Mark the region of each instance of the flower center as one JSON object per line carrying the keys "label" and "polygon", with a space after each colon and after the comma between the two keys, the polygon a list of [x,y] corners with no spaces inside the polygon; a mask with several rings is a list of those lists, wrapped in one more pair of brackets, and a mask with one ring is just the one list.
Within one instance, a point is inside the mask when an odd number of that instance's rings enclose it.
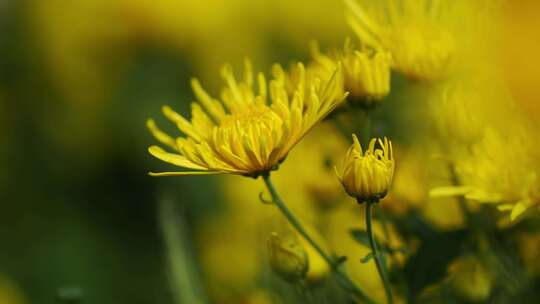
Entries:
{"label": "flower center", "polygon": [[283,134],[283,120],[269,107],[265,105],[258,105],[243,109],[241,112],[227,115],[218,126],[213,129],[212,140],[212,148],[220,155],[225,155],[223,159],[226,163],[233,163],[238,167],[250,172],[259,172],[271,169],[281,160],[277,154],[273,153],[275,149],[281,142]]}

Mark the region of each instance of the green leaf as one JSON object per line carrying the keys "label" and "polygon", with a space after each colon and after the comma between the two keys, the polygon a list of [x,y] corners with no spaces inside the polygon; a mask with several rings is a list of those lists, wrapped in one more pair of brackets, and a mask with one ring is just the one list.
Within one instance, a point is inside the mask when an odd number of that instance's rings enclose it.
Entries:
{"label": "green leaf", "polygon": [[[370,244],[369,243],[369,238],[366,231],[358,229],[351,229],[350,231],[351,235],[353,238],[355,240],[366,247],[371,248]],[[392,254],[398,252],[406,254],[410,251],[405,247],[401,247],[393,248],[389,246],[386,244],[379,242],[376,241],[379,250],[383,252],[388,254]]]}
{"label": "green leaf", "polygon": [[366,263],[372,259],[373,257],[374,259],[374,255],[373,252],[369,252],[366,256],[363,257],[360,261],[365,264]]}
{"label": "green leaf", "polygon": [[428,222],[424,219],[419,210],[413,210],[415,209],[409,211],[406,215],[392,218],[392,221],[397,228],[401,236],[406,239],[415,239],[419,238],[423,240],[429,239],[437,235],[436,229]]}
{"label": "green leaf", "polygon": [[370,247],[369,238],[367,231],[362,230],[358,229],[352,229],[351,228],[350,233],[354,240],[355,240],[361,244],[369,248]]}
{"label": "green leaf", "polygon": [[415,298],[419,295],[424,288],[443,279],[446,274],[448,266],[455,258],[459,256],[462,250],[462,246],[467,236],[467,230],[457,230],[436,234],[428,238],[423,239],[421,244],[417,251],[409,258],[403,270],[405,278],[408,283],[409,294],[411,302],[414,302]]}
{"label": "green leaf", "polygon": [[347,257],[345,256],[340,256],[335,259],[336,260],[336,264],[338,265],[342,264],[347,261]]}

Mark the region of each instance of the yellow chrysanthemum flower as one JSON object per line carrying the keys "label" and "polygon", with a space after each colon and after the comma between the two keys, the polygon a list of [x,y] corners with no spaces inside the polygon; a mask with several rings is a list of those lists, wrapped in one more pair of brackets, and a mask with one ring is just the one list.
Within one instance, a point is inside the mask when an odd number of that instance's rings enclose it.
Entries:
{"label": "yellow chrysanthemum flower", "polygon": [[429,192],[432,197],[449,196],[463,196],[470,200],[482,203],[496,204],[500,211],[510,211],[510,219],[514,221],[528,210],[534,207],[540,207],[540,159],[537,154],[535,145],[529,139],[533,134],[528,134],[526,128],[510,128],[505,133],[500,130],[495,130],[487,127],[485,134],[481,140],[471,147],[471,155],[464,155],[456,161],[456,170],[463,185],[436,187]]}
{"label": "yellow chrysanthemum flower", "polygon": [[461,145],[465,146],[481,138],[487,118],[491,113],[485,109],[485,100],[495,100],[501,97],[495,95],[500,92],[493,90],[491,85],[486,85],[485,83],[477,84],[471,79],[461,78],[457,81],[447,81],[441,86],[433,91],[430,97],[431,101],[431,112],[433,116],[437,133],[442,141],[457,142]]}
{"label": "yellow chrysanthemum flower", "polygon": [[386,196],[388,190],[392,182],[395,168],[391,141],[386,138],[383,140],[374,138],[370,141],[368,149],[364,152],[357,137],[353,133],[353,144],[347,152],[340,172],[336,169],[337,176],[348,194],[352,197],[356,198],[360,201],[377,201]]}
{"label": "yellow chrysanthemum flower", "polygon": [[431,0],[395,0],[383,1],[345,0],[348,10],[348,19],[349,23],[360,39],[365,44],[376,49],[384,49],[390,51],[393,59],[394,67],[397,71],[413,79],[426,80],[432,80],[440,78],[446,74],[453,59],[456,44],[452,26],[458,21],[465,17],[453,1]]}
{"label": "yellow chrysanthemum flower", "polygon": [[313,63],[310,67],[312,72],[324,79],[324,77],[328,78],[341,63],[342,68],[341,70],[342,76],[338,79],[342,80],[344,90],[349,92],[352,101],[359,101],[366,106],[370,106],[381,100],[389,94],[390,88],[390,64],[391,58],[388,52],[380,50],[373,50],[364,48],[360,50],[355,50],[350,40],[346,40],[343,51],[335,51],[330,55],[323,54],[319,49],[317,43],[312,45],[312,52]]}
{"label": "yellow chrysanthemum flower", "polygon": [[335,108],[346,97],[335,98],[336,83],[334,77],[324,82],[318,79],[307,81],[304,67],[300,62],[295,68],[294,83],[278,64],[273,67],[273,79],[268,82],[262,73],[258,73],[256,79],[258,90],[254,89],[254,76],[250,62],[246,60],[243,80],[239,82],[235,79],[232,69],[228,64],[223,67],[221,74],[227,85],[222,92],[221,101],[212,98],[201,86],[198,80],[193,79],[191,84],[198,101],[192,103],[192,117],[190,122],[167,106],[162,107],[164,115],[177,126],[185,136],[174,138],[161,131],[151,118],[146,125],[157,140],[172,149],[175,153],[170,153],[158,146],[149,147],[149,153],[161,160],[193,171],[175,172],[149,173],[154,176],[165,176],[227,173],[254,176],[275,169],[284,160],[288,153],[304,136],[312,128]]}

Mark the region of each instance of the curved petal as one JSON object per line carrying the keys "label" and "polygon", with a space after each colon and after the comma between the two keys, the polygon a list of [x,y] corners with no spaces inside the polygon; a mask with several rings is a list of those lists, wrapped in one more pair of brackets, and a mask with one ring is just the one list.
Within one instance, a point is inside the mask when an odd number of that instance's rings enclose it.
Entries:
{"label": "curved petal", "polygon": [[211,171],[187,171],[183,172],[150,172],[148,173],[149,175],[154,177],[169,176],[177,176],[198,175],[209,175],[224,174],[227,172]]}
{"label": "curved petal", "polygon": [[147,122],[147,127],[150,131],[153,136],[160,142],[170,147],[175,150],[179,150],[176,144],[176,140],[158,128],[154,120],[152,119],[148,119]]}
{"label": "curved petal", "polygon": [[158,146],[152,146],[148,148],[149,153],[155,157],[165,162],[181,167],[198,170],[202,170],[206,171],[209,169],[202,166],[196,164],[191,161],[184,156],[177,154],[167,152]]}

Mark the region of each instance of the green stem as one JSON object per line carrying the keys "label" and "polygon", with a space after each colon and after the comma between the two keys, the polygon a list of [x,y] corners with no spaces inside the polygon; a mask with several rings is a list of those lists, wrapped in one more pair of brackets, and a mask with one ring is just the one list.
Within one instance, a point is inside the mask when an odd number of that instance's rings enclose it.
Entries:
{"label": "green stem", "polygon": [[328,255],[322,248],[309,234],[297,218],[280,197],[277,192],[271,181],[269,173],[262,175],[264,182],[272,197],[274,203],[289,222],[304,239],[317,251],[330,266],[339,284],[346,290],[352,293],[363,300],[368,303],[375,303],[362,289],[354,284],[354,283],[342,269],[337,261]]}
{"label": "green stem", "polygon": [[391,304],[393,302],[391,290],[386,271],[381,259],[377,244],[375,241],[372,228],[372,206],[377,203],[373,202],[366,202],[366,216],[365,214],[366,222],[367,232],[369,240],[376,266],[384,286],[385,291],[388,303]]}
{"label": "green stem", "polygon": [[[472,219],[472,214],[467,205],[466,200],[464,196],[458,196],[458,203],[461,211],[464,217],[465,223],[474,228],[475,225],[473,220]],[[450,178],[453,185],[457,186],[461,185],[459,178],[454,165],[452,162],[448,162],[448,169],[450,174]]]}
{"label": "green stem", "polygon": [[369,144],[369,142],[372,136],[372,123],[370,115],[371,111],[372,110],[366,109],[364,111],[364,131],[365,133],[364,140],[367,140],[367,144]]}
{"label": "green stem", "polygon": [[170,269],[171,279],[171,286],[175,303],[185,303],[202,304],[207,303],[197,271],[194,267],[195,263],[186,233],[185,223],[182,217],[178,216],[175,206],[171,200],[165,198],[159,201],[159,219],[166,248],[167,257]]}

